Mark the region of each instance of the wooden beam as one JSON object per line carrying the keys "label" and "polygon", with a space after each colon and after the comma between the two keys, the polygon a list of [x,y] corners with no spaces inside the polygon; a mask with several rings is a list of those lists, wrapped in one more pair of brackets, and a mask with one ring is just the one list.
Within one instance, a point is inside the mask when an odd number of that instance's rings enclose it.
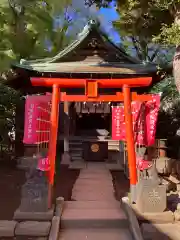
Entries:
{"label": "wooden beam", "polygon": [[80,87],[85,88],[86,86],[86,82],[89,81],[95,81],[98,86],[98,88],[120,88],[124,85],[127,85],[131,87],[139,87],[148,86],[150,85],[152,81],[152,77],[131,78],[127,78],[121,79],[122,78],[116,79],[91,79],[89,80],[85,79],[57,78],[49,78],[37,77],[33,77],[30,79],[33,86],[41,86],[50,87],[54,85],[54,84],[59,85],[60,88],[69,88],[73,87],[74,88],[78,88]]}
{"label": "wooden beam", "polygon": [[[124,101],[124,93],[117,92],[116,95],[100,95],[96,97],[89,97],[85,95],[68,95],[65,93],[61,93],[61,101],[66,102],[66,101],[71,102],[120,102]],[[139,95],[136,93],[132,93],[132,101],[142,101],[142,102],[151,100],[152,99],[152,95]]]}

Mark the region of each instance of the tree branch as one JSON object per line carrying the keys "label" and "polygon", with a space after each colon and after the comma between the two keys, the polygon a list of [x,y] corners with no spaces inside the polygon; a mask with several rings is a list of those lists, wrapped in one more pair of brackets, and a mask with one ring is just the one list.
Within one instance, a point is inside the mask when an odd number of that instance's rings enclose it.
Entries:
{"label": "tree branch", "polygon": [[131,38],[133,45],[136,51],[137,55],[140,60],[143,60],[142,57],[141,51],[138,46],[137,43],[137,39],[136,41],[135,37],[131,36],[130,38]]}
{"label": "tree branch", "polygon": [[152,56],[151,55],[150,60],[152,63],[159,52],[159,49],[157,48],[154,52]]}

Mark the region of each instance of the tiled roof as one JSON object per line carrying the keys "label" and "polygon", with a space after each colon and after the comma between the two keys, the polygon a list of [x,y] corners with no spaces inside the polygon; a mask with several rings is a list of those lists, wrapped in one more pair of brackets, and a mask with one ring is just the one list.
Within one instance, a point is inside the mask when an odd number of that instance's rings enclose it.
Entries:
{"label": "tiled roof", "polygon": [[[118,47],[110,41],[104,33],[99,29],[98,24],[94,21],[90,21],[84,28],[82,32],[78,34],[77,39],[71,43],[71,44],[61,51],[54,57],[28,61],[22,60],[14,66],[27,70],[31,70],[44,73],[45,72],[73,73],[92,73],[96,72],[98,73],[133,74],[139,74],[157,72],[156,65],[150,64],[145,65],[136,59],[128,55],[122,48]],[[111,60],[117,58],[115,62],[104,59],[97,54],[98,56],[95,55],[91,56],[85,56],[83,60],[75,60],[70,56],[73,54],[79,55],[75,53],[87,38],[89,38],[92,31],[95,31],[101,41],[104,45],[110,51],[105,55],[109,55],[109,53],[113,52],[114,56],[111,56]],[[70,58],[67,60],[68,56]],[[64,61],[65,57],[67,59]]]}

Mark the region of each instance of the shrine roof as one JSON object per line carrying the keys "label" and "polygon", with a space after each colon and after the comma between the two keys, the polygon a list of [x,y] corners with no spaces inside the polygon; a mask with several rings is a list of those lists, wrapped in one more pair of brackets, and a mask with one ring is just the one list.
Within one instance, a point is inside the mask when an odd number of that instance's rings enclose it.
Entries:
{"label": "shrine roof", "polygon": [[90,21],[84,28],[82,32],[78,34],[77,39],[64,49],[55,56],[51,58],[47,58],[35,60],[21,60],[20,63],[15,64],[14,67],[27,71],[42,73],[61,73],[59,74],[74,73],[82,74],[89,73],[95,73],[104,74],[106,73],[115,75],[124,74],[140,75],[147,74],[152,74],[157,72],[157,66],[154,64],[145,64],[127,54],[124,49],[115,45],[103,32],[95,21]]}

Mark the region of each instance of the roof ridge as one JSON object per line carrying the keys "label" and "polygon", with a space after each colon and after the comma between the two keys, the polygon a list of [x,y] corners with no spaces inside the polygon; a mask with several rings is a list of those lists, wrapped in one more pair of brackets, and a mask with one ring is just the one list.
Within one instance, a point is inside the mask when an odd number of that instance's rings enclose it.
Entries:
{"label": "roof ridge", "polygon": [[67,46],[62,50],[54,56],[41,59],[31,60],[27,60],[21,59],[20,61],[20,65],[26,65],[26,66],[30,65],[47,64],[56,62],[59,58],[60,59],[77,47],[88,35],[93,28],[97,29],[96,30],[99,34],[102,39],[104,37],[109,44],[115,49],[120,52],[121,55],[129,60],[130,62],[135,63],[140,63],[142,62],[133,57],[126,53],[126,52],[123,48],[119,47],[112,42],[108,37],[108,36],[105,32],[100,29],[100,21],[99,23],[98,19],[90,19],[84,27],[82,31],[78,33],[77,38],[73,41]]}
{"label": "roof ridge", "polygon": [[28,65],[32,63],[50,63],[56,60],[65,55],[62,53],[66,53],[67,49],[71,50],[74,47],[80,43],[89,33],[92,28],[92,27],[96,25],[96,21],[94,20],[90,20],[83,28],[83,30],[77,34],[78,37],[74,40],[67,46],[53,57],[49,57],[41,59],[29,60],[22,59],[20,60],[20,64],[26,65],[27,62],[27,66]]}

